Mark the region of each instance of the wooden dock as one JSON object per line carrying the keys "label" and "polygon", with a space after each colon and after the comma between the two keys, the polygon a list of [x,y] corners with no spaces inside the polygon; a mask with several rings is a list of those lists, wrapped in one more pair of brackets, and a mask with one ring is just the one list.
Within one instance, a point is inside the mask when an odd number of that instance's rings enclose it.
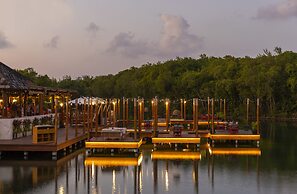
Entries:
{"label": "wooden dock", "polygon": [[209,149],[209,153],[212,155],[247,155],[260,156],[261,154],[261,150],[258,148],[215,148],[213,147]]}
{"label": "wooden dock", "polygon": [[201,154],[200,152],[196,152],[180,151],[153,151],[151,154],[151,159],[154,160],[200,160],[201,158]]}
{"label": "wooden dock", "polygon": [[93,166],[91,165],[100,166],[138,166],[141,164],[143,157],[141,153],[138,157],[126,157],[122,156],[118,157],[117,156],[111,157],[87,157],[84,162],[85,166]]}
{"label": "wooden dock", "polygon": [[88,141],[85,142],[85,145],[86,149],[94,149],[98,148],[105,149],[139,149],[142,144],[142,139],[135,139],[130,137],[122,138],[124,139],[112,140],[105,140],[104,137],[95,137],[93,138],[92,138]]}
{"label": "wooden dock", "polygon": [[152,139],[152,143],[155,144],[172,144],[170,143],[177,144],[199,144],[200,142],[200,137],[198,137],[194,134],[186,132],[182,132],[180,136],[174,136],[173,132],[169,132],[167,133],[162,133],[158,134],[158,137],[153,137]]}
{"label": "wooden dock", "polygon": [[16,139],[10,140],[0,140],[0,153],[9,152],[24,152],[24,156],[31,152],[52,152],[53,155],[57,155],[57,152],[64,150],[68,148],[73,149],[71,148],[79,145],[77,144],[82,145],[84,140],[87,138],[87,135],[83,133],[83,129],[78,129],[78,133],[76,136],[74,128],[69,128],[68,131],[68,140],[66,140],[66,129],[62,128],[64,129],[58,129],[57,140],[57,145],[53,142],[41,143],[33,143],[32,139],[32,135],[30,135]]}

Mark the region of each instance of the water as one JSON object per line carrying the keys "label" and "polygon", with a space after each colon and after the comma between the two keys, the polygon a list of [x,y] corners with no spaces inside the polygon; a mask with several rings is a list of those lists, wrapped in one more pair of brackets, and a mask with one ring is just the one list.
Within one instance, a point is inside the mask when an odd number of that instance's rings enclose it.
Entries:
{"label": "water", "polygon": [[[210,156],[207,150],[201,151],[201,160],[153,160],[151,157],[151,149],[143,149],[142,154],[141,165],[121,167],[120,166],[106,167],[98,165],[85,166],[85,159],[84,150],[78,151],[58,161],[45,161],[36,159],[32,161],[0,159],[0,193],[44,193],[48,194],[55,193],[112,193],[116,194],[147,193],[182,193],[186,194],[197,193],[239,193],[243,194],[248,193],[296,193],[297,187],[297,152],[295,142],[297,142],[297,126],[292,123],[268,123],[262,126],[261,156],[231,155]],[[137,163],[138,158],[134,158],[132,162]]]}

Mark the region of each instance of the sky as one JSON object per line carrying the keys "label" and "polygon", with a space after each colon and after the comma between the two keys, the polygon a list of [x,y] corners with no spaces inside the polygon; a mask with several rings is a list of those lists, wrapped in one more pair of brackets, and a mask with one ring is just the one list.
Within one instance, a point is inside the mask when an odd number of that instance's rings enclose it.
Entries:
{"label": "sky", "polygon": [[263,52],[263,49],[272,50],[277,46],[285,50],[297,51],[297,0],[160,0],[11,0],[0,0],[0,61],[15,69],[33,68],[40,74],[60,79],[67,74],[74,78],[86,75],[96,76],[100,75],[115,74],[132,66],[139,67],[144,64],[173,59],[177,57],[189,57],[198,58],[202,54],[209,56],[220,56],[231,55],[239,57],[249,56],[254,57]]}

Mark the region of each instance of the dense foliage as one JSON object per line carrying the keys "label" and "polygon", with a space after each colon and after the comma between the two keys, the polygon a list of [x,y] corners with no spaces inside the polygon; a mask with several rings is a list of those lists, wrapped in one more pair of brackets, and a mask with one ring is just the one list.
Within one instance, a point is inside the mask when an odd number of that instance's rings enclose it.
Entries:
{"label": "dense foliage", "polygon": [[205,55],[201,55],[198,59],[188,58],[178,58],[154,64],[147,63],[139,68],[133,67],[129,69],[122,71],[115,75],[96,76],[96,77],[85,76],[73,79],[69,76],[65,76],[62,80],[51,79],[46,75],[39,75],[31,68],[18,71],[40,85],[77,90],[79,96],[121,97],[134,97],[141,96],[149,99],[155,96],[173,98],[191,98],[195,97],[204,98],[210,97],[219,98],[225,98],[236,105],[242,103],[245,98],[250,98],[253,102],[258,96],[261,100],[262,114],[270,115],[283,114],[285,115],[297,113],[297,53],[290,51],[282,52],[280,48],[275,48],[275,55],[266,50],[260,55],[254,58],[246,57],[237,58],[232,56],[218,57],[209,57]]}

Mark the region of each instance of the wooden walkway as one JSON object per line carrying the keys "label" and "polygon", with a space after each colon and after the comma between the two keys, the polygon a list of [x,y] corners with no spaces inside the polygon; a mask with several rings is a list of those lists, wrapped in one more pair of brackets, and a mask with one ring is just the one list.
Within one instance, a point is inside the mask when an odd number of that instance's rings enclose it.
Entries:
{"label": "wooden walkway", "polygon": [[9,151],[14,151],[35,152],[57,152],[61,150],[86,139],[88,135],[84,134],[83,135],[83,130],[79,127],[77,136],[75,136],[75,129],[73,128],[69,128],[68,131],[68,139],[66,142],[66,129],[58,129],[57,140],[57,144],[51,142],[47,143],[32,143],[32,135],[11,140],[0,140],[0,152]]}
{"label": "wooden walkway", "polygon": [[105,149],[139,149],[142,144],[142,139],[135,139],[130,137],[126,137],[121,139],[109,140],[107,140],[103,137],[95,137],[97,138],[92,138],[88,141],[85,142],[85,147],[88,149],[100,148]]}

